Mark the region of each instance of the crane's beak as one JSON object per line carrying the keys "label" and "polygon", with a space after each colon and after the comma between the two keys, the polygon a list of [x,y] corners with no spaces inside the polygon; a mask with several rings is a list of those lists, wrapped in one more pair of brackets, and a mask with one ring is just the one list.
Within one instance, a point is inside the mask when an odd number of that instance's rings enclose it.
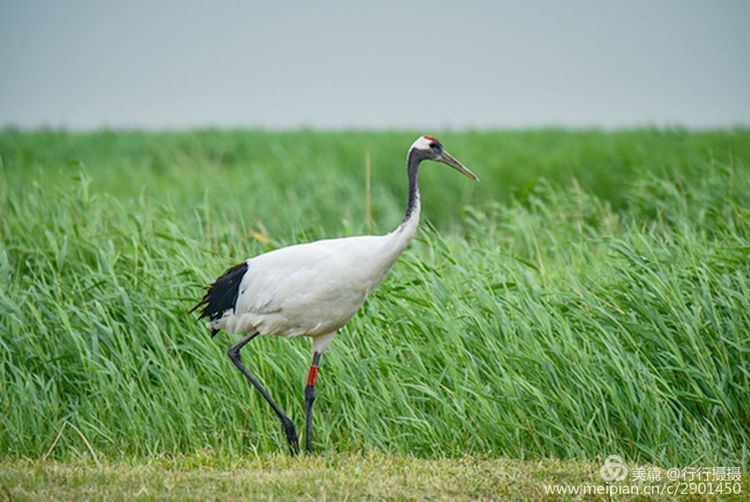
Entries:
{"label": "crane's beak", "polygon": [[462,174],[473,180],[479,181],[479,179],[476,175],[457,160],[447,152],[443,151],[438,161],[450,166],[455,169]]}

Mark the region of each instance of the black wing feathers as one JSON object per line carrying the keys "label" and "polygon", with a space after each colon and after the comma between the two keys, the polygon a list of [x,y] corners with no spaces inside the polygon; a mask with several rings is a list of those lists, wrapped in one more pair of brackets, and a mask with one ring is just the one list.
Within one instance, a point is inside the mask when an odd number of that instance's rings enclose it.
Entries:
{"label": "black wing feathers", "polygon": [[[230,268],[210,286],[201,301],[192,308],[190,312],[194,311],[203,306],[198,319],[208,318],[213,321],[220,318],[226,310],[234,308],[239,294],[239,289],[241,281],[248,268],[248,264],[244,262]],[[213,329],[212,335],[216,334]]]}

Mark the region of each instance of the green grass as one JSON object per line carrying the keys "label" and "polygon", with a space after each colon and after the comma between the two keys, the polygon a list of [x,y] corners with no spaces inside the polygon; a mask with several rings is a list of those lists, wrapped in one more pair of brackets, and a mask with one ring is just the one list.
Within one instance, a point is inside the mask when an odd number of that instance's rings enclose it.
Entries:
{"label": "green grass", "polygon": [[[440,139],[483,180],[475,185],[443,166],[431,165],[422,170],[424,224],[415,241],[359,313],[336,339],[322,363],[316,406],[316,451],[335,455],[359,453],[433,458],[473,456],[594,461],[616,453],[633,462],[666,466],[750,464],[750,130],[703,132],[640,130],[618,132],[542,130],[526,132],[445,133]],[[206,454],[228,460],[284,451],[279,422],[224,355],[232,339],[224,334],[211,341],[204,326],[186,313],[208,283],[228,266],[270,248],[326,236],[354,235],[365,231],[364,155],[373,154],[373,226],[382,233],[399,223],[406,195],[403,157],[416,133],[217,132],[172,133],[106,132],[83,134],[5,130],[0,133],[0,452],[4,459],[43,458],[67,461],[95,455],[103,461]],[[302,389],[310,355],[309,341],[266,338],[255,341],[243,353],[251,368],[300,427],[303,413]]]}
{"label": "green grass", "polygon": [[[452,459],[421,459],[372,453],[368,454],[341,454],[292,458],[284,454],[267,454],[260,457],[225,461],[203,456],[168,458],[156,457],[143,462],[109,462],[97,464],[91,462],[17,461],[0,463],[0,500],[180,500],[318,500],[322,501],[361,500],[428,500],[433,501],[526,500],[611,500],[604,491],[606,487],[599,474],[599,465],[582,462],[553,460],[533,461],[463,457]],[[614,501],[624,499],[620,494],[633,485],[644,494],[646,489],[678,487],[677,483],[666,481],[666,472],[660,471],[664,481],[612,485]],[[626,500],[706,500],[696,492],[702,488],[686,486],[675,496],[642,496]],[[750,485],[746,476],[743,482],[726,485],[721,500],[745,500]],[[714,482],[714,492],[722,489]],[[554,490],[568,490],[564,495]]]}
{"label": "green grass", "polygon": [[285,500],[296,499],[319,500],[471,500],[495,498],[522,500],[541,497],[544,493],[543,483],[558,484],[601,483],[596,481],[596,467],[581,463],[563,463],[559,461],[547,461],[536,464],[518,461],[465,458],[450,460],[419,460],[391,455],[337,455],[292,459],[285,455],[274,455],[217,464],[215,459],[191,458],[174,460],[157,458],[145,463],[120,463],[99,465],[76,462],[59,463],[26,461],[0,464],[0,498],[4,492],[9,500],[150,500]]}

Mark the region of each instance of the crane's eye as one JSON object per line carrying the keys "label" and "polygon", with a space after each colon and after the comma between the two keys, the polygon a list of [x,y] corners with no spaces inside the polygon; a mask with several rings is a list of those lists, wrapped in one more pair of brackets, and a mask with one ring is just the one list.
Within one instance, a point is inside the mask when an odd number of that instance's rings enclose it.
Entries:
{"label": "crane's eye", "polygon": [[430,142],[429,147],[433,149],[437,148],[437,145],[435,143],[431,143]]}

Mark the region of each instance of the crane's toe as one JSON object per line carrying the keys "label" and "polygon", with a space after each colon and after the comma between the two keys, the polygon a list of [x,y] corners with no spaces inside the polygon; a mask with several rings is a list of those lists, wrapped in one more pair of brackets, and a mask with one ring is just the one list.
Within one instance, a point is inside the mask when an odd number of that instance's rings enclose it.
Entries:
{"label": "crane's toe", "polygon": [[299,442],[295,426],[289,419],[283,420],[282,418],[282,427],[287,438],[287,439],[291,453],[295,455],[299,453]]}

